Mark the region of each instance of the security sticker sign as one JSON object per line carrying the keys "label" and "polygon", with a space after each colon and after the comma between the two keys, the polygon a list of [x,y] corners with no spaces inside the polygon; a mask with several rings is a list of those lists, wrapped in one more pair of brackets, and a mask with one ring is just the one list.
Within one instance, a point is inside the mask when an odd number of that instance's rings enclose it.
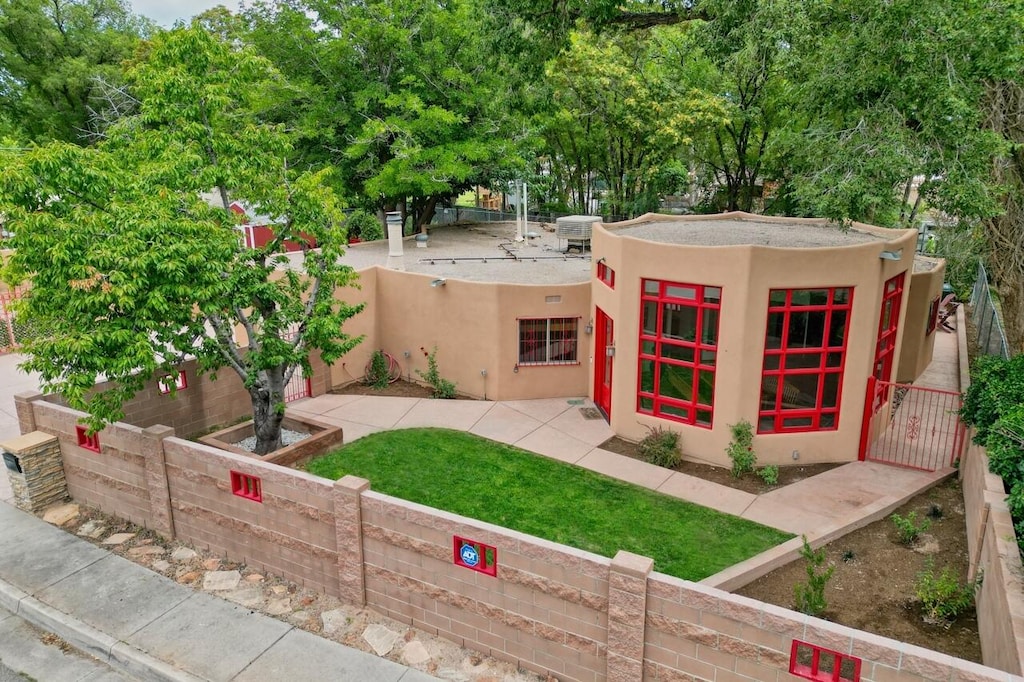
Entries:
{"label": "security sticker sign", "polygon": [[496,576],[497,568],[497,551],[495,547],[460,536],[453,536],[453,552],[455,565],[463,567],[492,576]]}

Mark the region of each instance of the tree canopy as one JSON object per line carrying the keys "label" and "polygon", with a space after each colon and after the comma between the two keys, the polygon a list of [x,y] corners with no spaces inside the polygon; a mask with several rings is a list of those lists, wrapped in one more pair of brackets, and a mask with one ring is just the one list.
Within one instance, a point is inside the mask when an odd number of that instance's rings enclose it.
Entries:
{"label": "tree canopy", "polygon": [[[342,323],[360,309],[335,301],[334,290],[353,282],[354,272],[338,263],[344,242],[339,201],[326,182],[327,171],[300,171],[289,167],[291,144],[283,128],[259,120],[262,96],[279,77],[263,58],[195,27],[156,35],[145,58],[128,76],[140,110],[114,124],[103,141],[91,148],[56,142],[24,152],[4,151],[5,172],[0,179],[0,208],[15,236],[5,276],[11,283],[30,279],[33,286],[22,311],[43,331],[26,344],[26,368],[41,373],[44,385],[61,393],[73,407],[90,411],[94,427],[121,417],[120,406],[148,380],[170,374],[185,356],[194,355],[205,372],[226,368],[238,374],[251,396],[259,454],[279,447],[284,388],[298,366],[309,370],[310,353],[317,352],[330,364],[360,341],[341,332]],[[229,201],[244,201],[269,217],[275,238],[262,249],[243,248]],[[285,239],[303,242],[302,273],[286,267],[276,252]],[[100,377],[113,382],[113,389],[97,393],[91,389]],[[200,194],[213,189],[217,200],[209,204]]]}

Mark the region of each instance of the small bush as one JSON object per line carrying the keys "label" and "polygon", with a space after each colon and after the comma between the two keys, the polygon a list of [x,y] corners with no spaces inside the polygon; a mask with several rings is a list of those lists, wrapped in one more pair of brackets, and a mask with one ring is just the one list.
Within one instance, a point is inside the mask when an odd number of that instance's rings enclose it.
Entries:
{"label": "small bush", "polygon": [[909,546],[913,544],[919,537],[924,532],[930,527],[930,521],[927,519],[922,519],[918,521],[916,511],[912,511],[904,517],[897,513],[892,514],[890,518],[896,528],[898,543]]}
{"label": "small bush", "polygon": [[753,428],[749,421],[743,420],[730,426],[732,440],[725,450],[732,462],[732,475],[737,478],[754,471],[757,459],[752,447],[753,439]]}
{"label": "small bush", "polygon": [[679,449],[679,433],[659,426],[654,428],[648,427],[648,434],[638,443],[638,452],[645,462],[671,469],[675,468],[681,461],[681,453]]}
{"label": "small bush", "polygon": [[373,353],[367,373],[364,382],[368,385],[376,389],[384,389],[389,385],[390,381],[388,362],[383,352],[378,350]]}
{"label": "small bush", "polygon": [[433,389],[432,398],[453,399],[457,396],[455,383],[445,379],[440,376],[436,359],[437,347],[435,346],[431,352],[422,351],[427,355],[428,363],[428,368],[426,372],[416,369],[416,373]]}
{"label": "small bush", "polygon": [[758,470],[758,475],[767,486],[776,486],[779,481],[779,467],[776,465],[766,465]]}
{"label": "small bush", "polygon": [[971,367],[971,383],[966,392],[960,414],[965,423],[976,427],[976,443],[985,444],[991,429],[1001,417],[1024,403],[1024,354],[1018,354],[1008,361],[997,356],[984,356],[977,359]]}
{"label": "small bush", "polygon": [[824,548],[815,551],[810,546],[805,536],[801,536],[803,543],[800,553],[806,562],[807,583],[797,583],[794,587],[795,608],[803,613],[814,616],[821,614],[827,607],[827,602],[824,595],[825,588],[834,571],[834,565],[823,569],[826,557]]}
{"label": "small bush", "polygon": [[981,574],[972,582],[961,583],[951,566],[945,566],[940,574],[936,575],[933,559],[929,558],[926,563],[925,569],[918,574],[915,585],[915,593],[924,610],[924,619],[927,623],[945,624],[952,621],[972,605],[976,593],[982,582]]}
{"label": "small bush", "polygon": [[347,215],[344,224],[349,238],[357,237],[364,241],[374,241],[383,239],[385,235],[380,220],[368,211],[361,209],[356,209]]}

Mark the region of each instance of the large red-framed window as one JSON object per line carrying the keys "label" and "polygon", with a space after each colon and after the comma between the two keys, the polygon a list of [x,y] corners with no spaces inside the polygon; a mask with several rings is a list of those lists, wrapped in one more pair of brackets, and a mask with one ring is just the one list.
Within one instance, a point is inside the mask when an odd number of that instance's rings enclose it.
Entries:
{"label": "large red-framed window", "polygon": [[831,288],[774,290],[770,291],[761,388],[761,398],[758,421],[758,433],[776,433],[833,430],[838,427],[841,392],[853,291],[849,286]]}
{"label": "large red-framed window", "polygon": [[610,288],[615,289],[615,271],[607,265],[603,258],[597,262],[597,278]]}
{"label": "large red-framed window", "polygon": [[519,344],[518,365],[557,365],[578,364],[578,339],[579,317],[560,317],[558,318],[519,318]]}
{"label": "large red-framed window", "polygon": [[640,341],[637,412],[708,428],[712,427],[719,319],[722,293],[721,287],[652,280],[642,280]]}
{"label": "large red-framed window", "polygon": [[877,380],[873,405],[874,410],[878,410],[887,400],[890,387],[885,383],[891,380],[894,361],[899,319],[904,283],[904,273],[901,273],[885,282],[879,321],[878,336],[873,370],[873,374]]}

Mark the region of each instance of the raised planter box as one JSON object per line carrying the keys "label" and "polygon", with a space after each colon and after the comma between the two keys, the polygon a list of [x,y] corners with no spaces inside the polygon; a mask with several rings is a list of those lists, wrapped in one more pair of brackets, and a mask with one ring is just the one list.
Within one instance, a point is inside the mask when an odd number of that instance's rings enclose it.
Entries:
{"label": "raised planter box", "polygon": [[284,466],[293,466],[320,455],[341,444],[343,440],[343,431],[340,427],[327,424],[304,417],[286,416],[281,424],[285,429],[311,435],[307,438],[263,456],[258,456],[233,444],[254,435],[253,422],[249,420],[198,438],[199,442],[241,455]]}

